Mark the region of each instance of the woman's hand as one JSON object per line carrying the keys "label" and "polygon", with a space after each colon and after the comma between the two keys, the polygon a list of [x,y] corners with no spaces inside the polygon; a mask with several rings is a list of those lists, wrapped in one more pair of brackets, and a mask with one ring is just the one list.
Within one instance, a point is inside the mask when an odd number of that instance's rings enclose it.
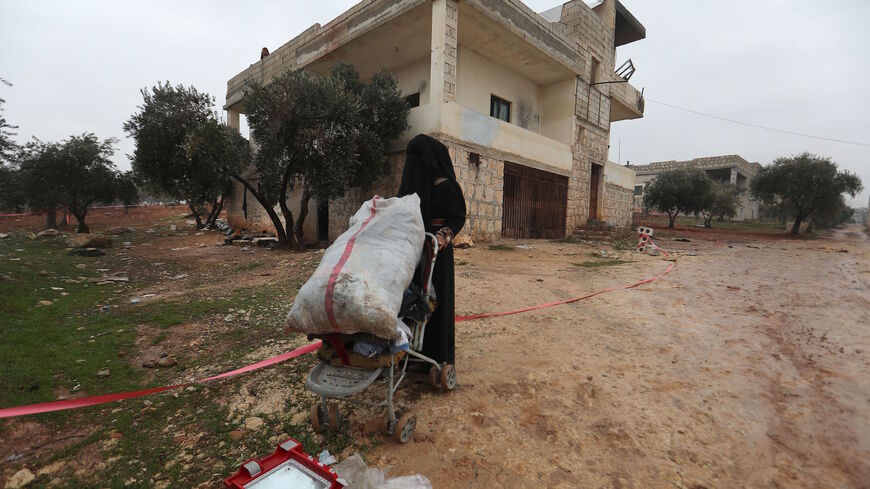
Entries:
{"label": "woman's hand", "polygon": [[442,227],[436,232],[436,236],[438,240],[439,244],[439,251],[445,248],[450,245],[453,239],[453,233],[451,229],[447,227]]}

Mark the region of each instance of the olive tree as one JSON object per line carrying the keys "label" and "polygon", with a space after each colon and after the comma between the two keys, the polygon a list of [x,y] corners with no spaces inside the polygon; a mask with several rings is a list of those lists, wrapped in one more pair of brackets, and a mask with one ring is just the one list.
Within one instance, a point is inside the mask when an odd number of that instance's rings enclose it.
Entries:
{"label": "olive tree", "polygon": [[694,214],[702,211],[706,204],[712,183],[703,171],[691,168],[680,168],[660,173],[645,187],[643,201],[644,207],[666,213],[669,218],[669,228],[673,228],[677,217],[680,213],[687,214]]}
{"label": "olive tree", "polygon": [[738,189],[734,186],[727,183],[716,181],[711,181],[699,213],[704,218],[704,226],[711,229],[713,218],[717,218],[721,221],[727,218],[736,217],[739,193]]}
{"label": "olive tree", "polygon": [[[144,185],[162,192],[169,196],[187,201],[197,225],[203,227],[216,219],[222,205],[223,195],[228,191],[230,174],[237,173],[247,162],[247,144],[241,136],[220,124],[213,111],[214,99],[211,95],[197,91],[195,87],[174,86],[166,82],[141,91],[143,103],[124,125],[124,130],[135,140],[135,151],[131,158],[133,169]],[[211,206],[206,223],[202,222],[199,210],[206,205]]]}
{"label": "olive tree", "polygon": [[815,155],[806,152],[795,156],[778,158],[770,165],[761,169],[750,182],[750,187],[753,197],[770,206],[779,206],[794,220],[791,229],[791,234],[798,235],[803,222],[819,211],[838,207],[834,205],[845,193],[853,197],[863,189],[860,178],[851,172],[838,170],[837,165],[828,158]]}
{"label": "olive tree", "polygon": [[[386,153],[390,142],[407,129],[408,106],[398,89],[396,79],[387,72],[379,72],[367,81],[361,81],[357,72],[350,64],[338,63],[327,75],[317,75],[304,70],[286,72],[266,85],[252,84],[247,87],[245,101],[249,125],[253,131],[258,151],[254,161],[259,179],[258,189],[241,177],[235,176],[266,210],[275,227],[279,242],[297,247],[302,245],[304,223],[310,199],[315,198],[325,201],[341,196],[351,187],[369,185],[389,169]],[[300,190],[299,215],[294,216],[288,204],[288,195],[295,187]],[[281,211],[283,223],[273,208],[277,205]]]}
{"label": "olive tree", "polygon": [[37,140],[27,145],[22,152],[17,170],[17,181],[20,186],[25,204],[32,209],[48,209],[50,213],[59,206],[65,206],[78,220],[77,233],[89,233],[89,228],[85,221],[88,210],[95,203],[112,203],[118,198],[120,185],[126,177],[116,169],[110,159],[114,152],[114,139],[100,140],[90,132],[72,137],[58,143],[45,143]]}

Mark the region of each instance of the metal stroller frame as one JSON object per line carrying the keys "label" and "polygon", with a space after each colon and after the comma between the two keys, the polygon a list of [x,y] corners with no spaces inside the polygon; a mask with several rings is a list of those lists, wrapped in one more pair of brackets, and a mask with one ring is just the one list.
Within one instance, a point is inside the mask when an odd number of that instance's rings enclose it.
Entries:
{"label": "metal stroller frame", "polygon": [[[418,321],[410,317],[401,318],[410,329],[409,348],[402,360],[396,361],[396,353],[391,350],[388,340],[365,334],[346,335],[342,337],[384,346],[389,350],[390,360],[389,367],[367,369],[349,366],[336,367],[323,360],[311,370],[307,378],[306,387],[321,398],[311,405],[310,420],[315,432],[322,432],[326,425],[332,432],[338,432],[340,423],[337,405],[328,403],[328,399],[373,407],[387,407],[384,430],[402,444],[410,440],[416,425],[416,416],[411,413],[403,413],[396,410],[394,403],[394,396],[405,377],[409,362],[430,364],[429,378],[432,386],[447,391],[454,390],[456,383],[455,366],[445,363],[441,364],[421,353],[426,326],[431,315],[431,310],[424,320]],[[432,284],[432,277],[438,252],[438,239],[434,234],[426,233],[426,246],[422,260],[430,259],[421,270],[426,273],[423,283],[422,295],[430,305],[436,298]],[[365,391],[386,370],[384,382],[388,384],[386,400],[376,403],[350,397]]]}

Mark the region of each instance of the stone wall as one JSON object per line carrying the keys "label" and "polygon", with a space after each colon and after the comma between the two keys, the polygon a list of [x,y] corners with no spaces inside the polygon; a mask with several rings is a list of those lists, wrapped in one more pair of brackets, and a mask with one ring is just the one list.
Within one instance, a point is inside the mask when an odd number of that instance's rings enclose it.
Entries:
{"label": "stone wall", "polygon": [[605,218],[608,223],[623,228],[630,228],[632,224],[632,213],[634,196],[633,191],[617,185],[606,183],[605,188],[603,205]]}
{"label": "stone wall", "polygon": [[[462,233],[475,241],[492,241],[500,238],[502,233],[504,174],[504,161],[487,155],[483,150],[446,141],[459,183],[462,188],[466,203],[466,223]],[[470,161],[470,155],[473,151],[480,155],[479,165]]]}

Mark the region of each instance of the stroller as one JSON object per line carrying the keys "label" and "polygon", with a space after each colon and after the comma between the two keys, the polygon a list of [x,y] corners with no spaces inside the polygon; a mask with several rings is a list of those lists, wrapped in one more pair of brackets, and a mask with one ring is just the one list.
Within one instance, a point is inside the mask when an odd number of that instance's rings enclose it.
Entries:
{"label": "stroller", "polygon": [[[432,276],[438,251],[438,241],[435,235],[426,232],[425,246],[418,269],[420,286],[414,284],[405,292],[399,318],[407,327],[408,342],[407,349],[394,350],[389,340],[366,334],[339,335],[335,334],[308,336],[324,341],[319,353],[321,360],[309,373],[306,383],[307,388],[321,398],[312,404],[310,411],[310,422],[315,432],[323,432],[325,428],[337,433],[340,423],[337,403],[328,403],[329,399],[374,407],[386,407],[384,427],[386,433],[401,443],[409,442],[416,425],[416,416],[411,413],[398,411],[394,404],[394,396],[405,377],[409,362],[430,364],[429,379],[433,387],[451,391],[456,387],[455,366],[445,363],[441,364],[421,353],[426,325],[434,310],[436,298],[432,285]],[[381,382],[386,384],[386,400],[377,403],[351,397],[364,391],[383,376]],[[374,358],[347,354],[347,348],[359,341],[383,350],[384,353]],[[323,356],[331,354],[331,358]]]}

